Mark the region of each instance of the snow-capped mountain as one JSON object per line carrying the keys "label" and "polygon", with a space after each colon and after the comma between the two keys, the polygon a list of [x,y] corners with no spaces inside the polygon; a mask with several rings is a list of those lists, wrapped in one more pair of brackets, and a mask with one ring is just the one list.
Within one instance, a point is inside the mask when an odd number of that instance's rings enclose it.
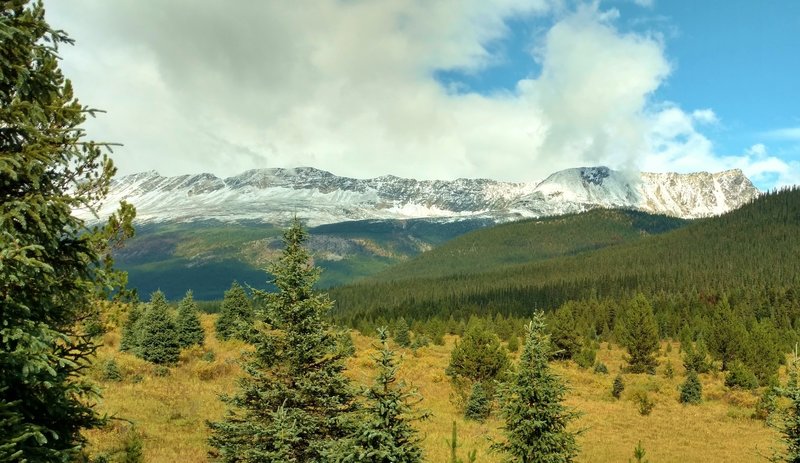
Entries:
{"label": "snow-capped mountain", "polygon": [[[340,177],[318,169],[305,167],[293,169],[270,169],[250,170],[236,176],[222,179],[211,174],[164,177],[153,171],[121,177],[113,182],[106,206],[98,212],[101,217],[108,215],[122,199],[137,207],[137,221],[189,221],[211,219],[226,221],[255,220],[271,223],[283,223],[296,215],[312,225],[367,219],[442,218],[490,217],[499,220],[577,212],[596,207],[625,207],[689,218],[719,214],[738,207],[757,196],[758,191],[739,169],[712,174],[641,173],[629,174],[604,167],[576,168],[556,172],[540,183],[512,183],[481,179],[460,179],[452,181],[421,181],[388,176],[366,179]],[[89,220],[93,218],[87,210],[75,212]]]}

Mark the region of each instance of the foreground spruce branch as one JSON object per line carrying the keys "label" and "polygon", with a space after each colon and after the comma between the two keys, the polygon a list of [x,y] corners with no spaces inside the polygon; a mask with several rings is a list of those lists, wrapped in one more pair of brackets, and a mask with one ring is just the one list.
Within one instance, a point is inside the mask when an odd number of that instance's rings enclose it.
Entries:
{"label": "foreground spruce branch", "polygon": [[110,249],[132,234],[133,207],[125,205],[103,226],[88,227],[71,213],[79,207],[91,214],[105,198],[115,169],[105,153],[109,146],[83,140],[82,122],[95,111],[81,105],[58,67],[57,46],[73,43],[64,32],[52,30],[45,20],[42,3],[27,4],[22,1],[3,1],[0,8],[0,210],[0,407],[0,461],[62,462],[76,459],[84,451],[82,431],[104,423],[92,405],[98,390],[82,377],[96,346],[82,324],[97,312],[97,301],[106,297],[125,277],[113,271]]}

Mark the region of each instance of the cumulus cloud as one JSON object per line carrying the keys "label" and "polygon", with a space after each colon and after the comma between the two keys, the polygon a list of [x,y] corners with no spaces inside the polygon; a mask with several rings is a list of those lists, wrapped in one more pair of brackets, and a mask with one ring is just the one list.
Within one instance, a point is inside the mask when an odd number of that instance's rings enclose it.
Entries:
{"label": "cumulus cloud", "polygon": [[[76,38],[78,46],[63,50],[63,64],[83,102],[109,111],[88,126],[92,136],[125,144],[114,156],[123,174],[152,168],[168,175],[206,171],[228,176],[250,168],[312,165],[342,175],[368,177],[389,174],[420,178],[484,177],[531,182],[561,168],[595,164],[655,170],[715,170],[743,165],[752,171],[790,169],[747,152],[737,156],[720,156],[696,127],[719,122],[711,108],[686,112],[673,103],[651,101],[672,70],[659,34],[623,33],[615,25],[618,13],[590,3],[571,10],[563,0],[347,0],[296,0],[289,2],[221,2],[209,0],[117,0],[87,0],[80,2],[46,1],[50,21]],[[531,75],[519,81],[515,89],[485,93],[447,89],[434,76],[440,70],[479,73],[502,60],[490,50],[509,33],[508,19],[546,19],[550,29],[531,44]]]}

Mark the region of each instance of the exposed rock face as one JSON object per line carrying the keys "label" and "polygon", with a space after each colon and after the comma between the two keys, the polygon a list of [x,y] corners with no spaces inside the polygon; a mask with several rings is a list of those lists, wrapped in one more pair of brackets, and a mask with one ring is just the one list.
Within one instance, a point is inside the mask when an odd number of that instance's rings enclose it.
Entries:
{"label": "exposed rock face", "polygon": [[[186,221],[216,219],[225,221],[256,220],[268,223],[284,223],[296,215],[314,225],[364,219],[487,217],[500,220],[577,212],[596,207],[629,207],[687,218],[693,218],[719,214],[738,207],[756,197],[759,192],[739,169],[712,174],[641,173],[629,174],[603,167],[575,168],[556,172],[540,183],[512,183],[481,179],[460,179],[452,181],[421,181],[388,176],[366,179],[340,177],[318,169],[306,167],[293,169],[270,169],[250,170],[236,176],[222,179],[210,174],[164,177],[153,171],[126,176],[113,182],[106,209],[100,211],[101,217],[110,214],[121,199],[136,205],[138,221]],[[91,220],[86,211],[75,212]]]}

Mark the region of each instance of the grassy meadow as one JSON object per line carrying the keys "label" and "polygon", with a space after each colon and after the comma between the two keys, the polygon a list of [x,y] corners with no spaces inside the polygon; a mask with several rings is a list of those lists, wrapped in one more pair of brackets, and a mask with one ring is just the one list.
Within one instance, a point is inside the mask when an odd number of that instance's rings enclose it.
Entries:
{"label": "grassy meadow", "polygon": [[[727,390],[721,374],[701,374],[704,402],[697,406],[685,406],[678,403],[679,387],[684,378],[678,344],[662,344],[659,370],[655,376],[624,374],[625,389],[618,401],[610,393],[612,381],[624,363],[624,352],[616,346],[601,345],[596,358],[608,366],[610,374],[599,374],[578,368],[573,362],[556,362],[551,365],[566,381],[570,389],[566,403],[583,413],[574,427],[583,431],[578,440],[581,450],[579,462],[624,462],[632,459],[634,447],[640,439],[650,462],[741,462],[764,461],[779,444],[779,434],[762,421],[751,418],[758,397],[755,393]],[[202,320],[206,333],[206,346],[182,352],[179,364],[168,371],[118,351],[120,336],[118,330],[107,333],[91,375],[102,388],[103,396],[98,405],[100,411],[116,417],[107,428],[88,432],[91,453],[98,454],[119,447],[133,424],[142,436],[145,462],[207,462],[207,420],[216,420],[223,416],[226,407],[218,398],[219,394],[234,392],[240,370],[236,361],[248,345],[236,341],[220,342],[213,335],[214,315],[203,315]],[[402,354],[401,377],[418,388],[424,399],[419,406],[432,412],[432,418],[416,425],[424,437],[426,462],[448,462],[452,420],[458,423],[461,458],[465,459],[468,451],[477,450],[477,462],[500,462],[500,455],[488,451],[491,440],[501,438],[501,423],[494,416],[484,423],[465,421],[451,399],[451,385],[444,373],[455,338],[447,336],[445,345],[420,348],[416,353],[406,349],[396,349]],[[349,363],[348,375],[361,385],[370,383],[375,371],[370,356],[375,352],[372,339],[352,333],[358,353]],[[121,381],[102,380],[102,365],[111,358],[115,359],[123,376]],[[640,415],[636,397],[644,391],[656,404],[649,416]],[[674,378],[666,378],[663,372],[668,359],[675,370]]]}

